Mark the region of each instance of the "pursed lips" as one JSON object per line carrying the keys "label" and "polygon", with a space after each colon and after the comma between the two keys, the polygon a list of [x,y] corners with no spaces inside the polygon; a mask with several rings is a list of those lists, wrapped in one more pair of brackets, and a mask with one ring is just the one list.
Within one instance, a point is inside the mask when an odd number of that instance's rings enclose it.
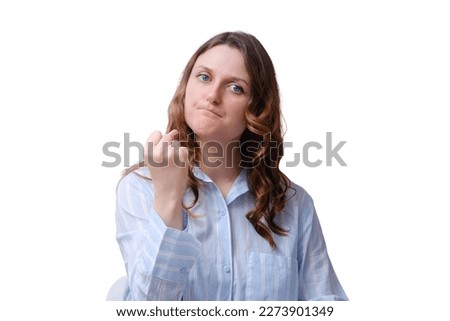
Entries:
{"label": "pursed lips", "polygon": [[219,114],[213,110],[208,108],[200,107],[197,109],[201,110],[205,110],[219,117],[221,117],[223,116]]}

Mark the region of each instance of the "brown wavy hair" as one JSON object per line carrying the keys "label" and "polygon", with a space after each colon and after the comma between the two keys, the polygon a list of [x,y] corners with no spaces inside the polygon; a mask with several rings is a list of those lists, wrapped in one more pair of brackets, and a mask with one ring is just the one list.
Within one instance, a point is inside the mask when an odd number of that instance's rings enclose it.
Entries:
{"label": "brown wavy hair", "polygon": [[[281,212],[287,201],[286,193],[291,184],[289,180],[279,169],[279,163],[283,155],[282,119],[279,90],[274,67],[268,54],[260,42],[253,35],[242,32],[224,32],[213,37],[199,47],[188,62],[183,72],[182,77],[169,106],[167,132],[176,129],[179,133],[179,141],[189,149],[189,161],[188,186],[192,191],[195,197],[192,204],[182,206],[188,211],[195,205],[198,200],[201,183],[194,175],[192,169],[199,161],[198,144],[195,140],[195,136],[191,128],[186,123],[184,113],[184,100],[188,81],[197,58],[206,51],[218,45],[227,45],[240,51],[244,58],[246,69],[250,77],[251,101],[245,114],[247,126],[240,138],[241,167],[248,168],[248,181],[249,189],[255,200],[255,207],[245,215],[259,234],[268,241],[272,248],[276,246],[272,233],[279,235],[286,235],[287,231],[274,222],[276,215]],[[141,162],[125,170],[125,176],[145,163]]]}

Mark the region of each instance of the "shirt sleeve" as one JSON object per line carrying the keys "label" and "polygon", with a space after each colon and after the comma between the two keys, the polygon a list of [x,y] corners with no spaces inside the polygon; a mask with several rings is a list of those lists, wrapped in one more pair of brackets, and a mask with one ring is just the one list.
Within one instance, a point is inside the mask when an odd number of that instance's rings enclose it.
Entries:
{"label": "shirt sleeve", "polygon": [[119,182],[116,194],[116,222],[117,232],[116,237],[124,260],[129,290],[127,300],[181,300],[188,281],[189,272],[200,252],[200,242],[193,236],[187,232],[167,227],[153,207],[153,193],[150,180],[145,179],[131,172]]}
{"label": "shirt sleeve", "polygon": [[323,234],[313,202],[310,196],[307,193],[302,206],[300,224],[301,232],[299,235],[299,257],[300,261],[299,272],[299,300],[316,301],[344,301],[348,299],[340,283],[334,270],[328,254]]}

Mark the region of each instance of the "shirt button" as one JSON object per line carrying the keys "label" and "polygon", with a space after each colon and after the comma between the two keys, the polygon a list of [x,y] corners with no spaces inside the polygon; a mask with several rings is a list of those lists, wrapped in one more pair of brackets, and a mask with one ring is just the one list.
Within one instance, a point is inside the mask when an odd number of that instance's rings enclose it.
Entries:
{"label": "shirt button", "polygon": [[185,273],[186,272],[186,268],[184,267],[183,266],[180,270],[181,273]]}
{"label": "shirt button", "polygon": [[223,268],[223,269],[226,273],[230,272],[230,268],[226,263]]}
{"label": "shirt button", "polygon": [[221,216],[225,216],[226,214],[227,213],[223,210],[220,210],[219,213]]}

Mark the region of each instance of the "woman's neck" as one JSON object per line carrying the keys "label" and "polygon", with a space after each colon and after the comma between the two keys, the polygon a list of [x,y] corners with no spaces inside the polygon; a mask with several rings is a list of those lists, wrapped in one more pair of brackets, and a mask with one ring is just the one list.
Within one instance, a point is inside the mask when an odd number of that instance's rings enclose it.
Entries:
{"label": "woman's neck", "polygon": [[235,180],[239,174],[241,169],[239,165],[241,161],[238,141],[236,141],[225,145],[217,142],[200,143],[201,156],[200,169],[213,180],[214,183],[218,186],[221,191],[223,196],[226,197]]}

